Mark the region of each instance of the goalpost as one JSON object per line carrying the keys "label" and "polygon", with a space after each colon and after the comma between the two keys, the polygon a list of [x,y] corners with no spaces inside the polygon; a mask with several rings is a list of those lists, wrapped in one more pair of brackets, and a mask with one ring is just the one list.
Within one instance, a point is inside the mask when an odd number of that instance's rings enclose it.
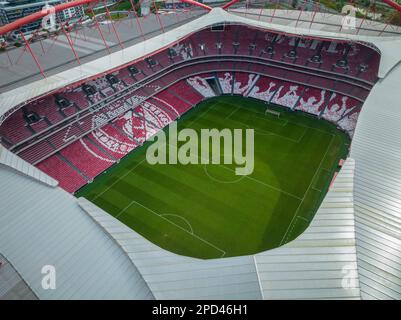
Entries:
{"label": "goalpost", "polygon": [[268,107],[267,107],[265,111],[265,115],[270,114],[277,117],[278,118],[280,118],[280,112],[276,111],[273,110]]}

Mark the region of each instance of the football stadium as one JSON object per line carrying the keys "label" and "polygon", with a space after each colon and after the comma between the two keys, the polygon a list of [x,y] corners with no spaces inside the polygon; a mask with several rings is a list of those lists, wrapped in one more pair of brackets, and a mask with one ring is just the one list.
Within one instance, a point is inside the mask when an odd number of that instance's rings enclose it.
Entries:
{"label": "football stadium", "polygon": [[97,299],[203,300],[344,299],[401,299],[401,51],[401,4],[391,0],[352,1],[272,0],[261,1],[127,0],[63,0],[57,1],[11,1],[0,3],[0,300]]}

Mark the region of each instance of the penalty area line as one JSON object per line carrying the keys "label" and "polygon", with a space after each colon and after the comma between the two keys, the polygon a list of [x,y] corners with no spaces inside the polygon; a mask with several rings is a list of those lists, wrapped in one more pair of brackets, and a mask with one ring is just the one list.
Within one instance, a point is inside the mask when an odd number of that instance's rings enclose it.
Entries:
{"label": "penalty area line", "polygon": [[91,201],[92,202],[96,200],[99,197],[108,191],[115,185],[128,175],[146,160],[146,158],[145,158],[138,163],[131,169],[126,173],[118,178],[117,180],[104,190],[93,198]]}
{"label": "penalty area line", "polygon": [[224,120],[228,119],[236,112],[242,107],[238,105],[235,109],[234,107],[234,110],[224,118]]}
{"label": "penalty area line", "polygon": [[306,196],[311,188],[314,181],[318,172],[319,172],[324,160],[326,157],[329,150],[331,146],[335,136],[333,134],[330,141],[330,142],[327,147],[325,152],[319,164],[319,166],[315,172],[307,189],[295,212],[293,217],[280,243],[280,247],[281,246],[283,242],[287,237],[286,237],[290,228],[296,219],[298,215],[298,212],[301,206],[304,201]]}
{"label": "penalty area line", "polygon": [[222,254],[220,258],[224,257],[226,254],[227,253],[223,250],[214,245],[208,241],[199,236],[195,234],[190,232],[184,228],[178,225],[170,220],[166,218],[162,215],[158,213],[150,208],[140,203],[135,200],[132,201],[132,202],[127,208],[131,206],[134,202],[135,203],[141,207],[152,213],[157,216],[173,225],[187,233],[192,236],[203,242],[217,250],[221,252]]}
{"label": "penalty area line", "polygon": [[165,217],[172,216],[170,217],[175,217],[179,218],[185,222],[191,231],[189,232],[193,235],[194,233],[193,228],[190,222],[185,218],[180,215],[176,214],[172,214],[166,213],[168,214],[160,214],[160,216]]}

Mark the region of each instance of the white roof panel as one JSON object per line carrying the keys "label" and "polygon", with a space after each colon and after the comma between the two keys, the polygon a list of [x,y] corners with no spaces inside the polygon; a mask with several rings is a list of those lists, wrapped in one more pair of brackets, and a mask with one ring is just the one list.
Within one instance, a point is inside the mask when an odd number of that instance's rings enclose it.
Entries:
{"label": "white roof panel", "polygon": [[[57,187],[51,187],[5,166],[0,166],[0,192],[1,196],[0,221],[0,251],[21,275],[36,295],[41,299],[145,299],[153,297],[148,287],[136,268],[124,253],[108,235],[78,206],[74,197]],[[41,285],[42,277],[41,269],[46,265],[53,265],[56,269],[56,290],[44,290]]]}

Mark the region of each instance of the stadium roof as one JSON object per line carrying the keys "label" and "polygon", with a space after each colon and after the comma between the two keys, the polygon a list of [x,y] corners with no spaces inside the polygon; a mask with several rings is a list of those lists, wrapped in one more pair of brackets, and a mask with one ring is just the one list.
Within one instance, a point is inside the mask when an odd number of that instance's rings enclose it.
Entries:
{"label": "stadium roof", "polygon": [[354,194],[354,206],[355,210],[358,268],[362,297],[387,299],[392,298],[401,299],[401,161],[401,94],[399,89],[401,85],[401,65],[398,66],[385,78],[375,85],[364,105],[358,121],[352,144],[350,156],[355,159],[356,166]]}
{"label": "stadium roof", "polygon": [[[399,46],[400,38],[384,38],[335,34],[260,22],[231,14],[214,8],[209,14],[154,39],[125,49],[125,54],[120,52],[26,86],[0,95],[0,107],[2,114],[19,103],[81,79],[92,76],[168,45],[189,33],[215,23],[231,21],[297,34],[312,34],[320,37],[348,39],[370,42],[381,50],[380,81],[373,88],[362,109],[352,142],[350,158],[345,163],[308,229],[295,240],[279,248],[251,256],[210,260],[202,260],[175,255],[154,245],[103,211],[84,199],[77,199],[56,186],[57,182],[0,146],[0,181],[7,181],[0,185],[0,251],[18,272],[39,299],[74,298],[166,298],[276,299],[281,298],[344,298],[348,299],[371,298],[401,298],[401,168],[400,164],[401,154],[401,72]],[[57,290],[42,290],[40,267],[48,264],[57,266],[59,280]]]}
{"label": "stadium roof", "polygon": [[[359,290],[356,260],[353,205],[352,196],[354,161],[350,158],[345,164],[308,229],[296,240],[276,249],[254,255],[212,260],[203,260],[181,256],[159,248],[84,198],[77,199],[54,185],[52,180],[40,181],[2,164],[0,175],[7,183],[1,186],[1,197],[8,200],[2,203],[4,211],[0,217],[0,250],[40,299],[100,299],[104,298],[139,299],[153,298],[160,299],[244,299],[313,298],[359,298]],[[57,271],[57,290],[44,290],[41,286],[41,268],[45,265],[55,266]],[[40,171],[3,149],[1,162],[13,161],[17,167]],[[348,267],[354,284],[353,288],[342,288],[344,265]]]}
{"label": "stadium roof", "polygon": [[[53,179],[48,178],[37,169],[3,148],[0,155],[1,188],[0,241],[0,251],[24,279],[39,299],[138,299],[154,298],[138,270],[124,253],[106,233],[102,232],[101,228],[79,207],[74,197],[56,186]],[[57,272],[56,290],[44,290],[41,285],[43,275],[41,271],[44,265],[53,265]]]}

